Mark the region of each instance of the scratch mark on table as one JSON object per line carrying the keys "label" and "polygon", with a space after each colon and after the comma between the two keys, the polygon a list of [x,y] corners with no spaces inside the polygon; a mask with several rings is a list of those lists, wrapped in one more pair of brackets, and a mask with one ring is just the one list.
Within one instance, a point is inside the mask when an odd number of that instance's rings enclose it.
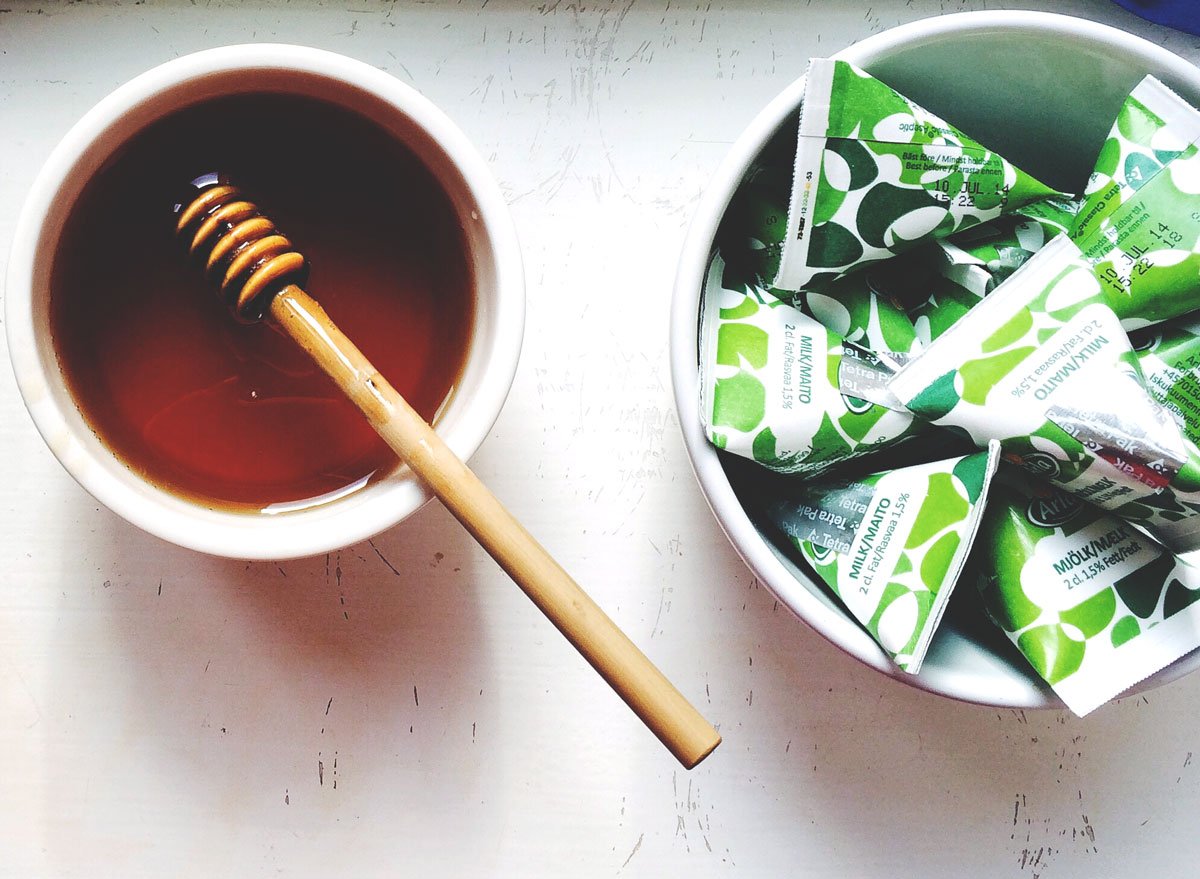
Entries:
{"label": "scratch mark on table", "polygon": [[624,869],[641,848],[644,838],[644,833],[642,833],[634,845],[628,856],[621,866],[621,869]]}
{"label": "scratch mark on table", "polygon": [[390,562],[379,549],[376,545],[373,540],[368,540],[369,544],[381,561],[391,570],[393,574],[399,576],[399,572]]}
{"label": "scratch mark on table", "polygon": [[666,598],[668,587],[663,586],[660,590],[660,599],[655,620],[651,629],[650,637],[653,638],[658,631],[660,631],[659,627],[663,613],[664,606],[667,603]]}

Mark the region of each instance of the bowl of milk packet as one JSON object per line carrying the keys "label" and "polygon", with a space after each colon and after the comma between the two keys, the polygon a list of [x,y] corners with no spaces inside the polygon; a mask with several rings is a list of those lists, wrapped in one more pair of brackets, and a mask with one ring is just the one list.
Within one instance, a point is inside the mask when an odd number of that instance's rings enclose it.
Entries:
{"label": "bowl of milk packet", "polygon": [[679,420],[697,479],[723,530],[755,575],[793,612],[841,649],[885,674],[928,691],[971,702],[1010,707],[1066,707],[1082,716],[1118,696],[1171,681],[1200,665],[1200,286],[1200,69],[1156,45],[1113,28],[1061,15],[1029,12],[976,12],[942,16],[880,33],[831,56],[809,59],[800,78],[765,107],[736,142],[702,199],[684,244],[671,308],[671,369]]}

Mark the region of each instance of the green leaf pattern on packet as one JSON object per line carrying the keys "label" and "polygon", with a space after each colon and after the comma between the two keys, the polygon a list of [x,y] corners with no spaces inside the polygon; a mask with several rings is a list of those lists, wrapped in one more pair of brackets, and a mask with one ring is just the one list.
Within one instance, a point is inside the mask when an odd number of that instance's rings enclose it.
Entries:
{"label": "green leaf pattern on packet", "polygon": [[912,353],[918,348],[913,323],[900,303],[903,297],[897,286],[909,282],[909,271],[890,262],[843,279],[824,292],[788,292],[769,286],[777,273],[786,224],[788,192],[790,188],[795,141],[794,131],[789,141],[778,136],[769,143],[738,186],[718,230],[717,249],[726,266],[726,273],[739,275],[745,281],[767,289],[767,293],[798,308],[844,338],[874,351]]}
{"label": "green leaf pattern on packet", "polygon": [[913,257],[921,261],[927,287],[925,297],[908,307],[907,311],[922,346],[927,346],[950,328],[987,294],[1057,235],[1066,233],[1078,206],[1077,202],[1048,199],[1022,208],[1017,213],[996,219],[924,246],[913,253]]}
{"label": "green leaf pattern on packet", "polygon": [[984,496],[998,461],[998,448],[989,452],[893,470],[844,483],[802,483],[768,509],[769,518],[902,670],[917,673],[978,528]]}
{"label": "green leaf pattern on packet", "polygon": [[1139,520],[1174,548],[1192,549],[1200,542],[1200,495],[1189,495],[1191,487],[1174,481],[1178,468],[1197,457],[1196,447],[1185,440],[1175,424],[1150,395],[1127,338],[1099,290],[1098,280],[1087,267],[1060,256],[1074,248],[1062,235],[1051,242],[891,381],[891,389],[914,413],[940,424],[953,425],[969,431],[978,445],[998,438],[1009,458],[1099,506]]}
{"label": "green leaf pattern on packet", "polygon": [[1127,99],[1102,151],[1070,236],[1102,283],[1105,296],[1128,330],[1176,317],[1197,308],[1197,290],[1200,286],[1200,129],[1200,112],[1188,105],[1151,76],[1144,79]]}
{"label": "green leaf pattern on packet", "polygon": [[1200,444],[1200,318],[1189,317],[1148,328],[1130,336],[1150,394],[1171,413],[1192,442]]}
{"label": "green leaf pattern on packet", "polygon": [[1084,192],[1083,202],[1070,231],[1071,238],[1080,240],[1100,228],[1151,179],[1169,163],[1180,156],[1200,135],[1200,120],[1194,110],[1153,76],[1147,76],[1137,85],[1123,104],[1096,161],[1095,166]]}
{"label": "green leaf pattern on packet", "polygon": [[941,238],[1043,198],[1060,195],[948,124],[848,62],[814,58],[809,66],[801,112],[788,230],[775,287],[786,290],[819,289],[841,275],[909,250],[925,241]]}
{"label": "green leaf pattern on packet", "polygon": [[1126,522],[1061,492],[1003,469],[993,485],[978,540],[978,556],[984,564],[978,584],[985,612],[1009,637],[1033,667],[1076,713],[1083,715],[1200,644],[1196,601],[1200,594],[1200,573]]}
{"label": "green leaf pattern on packet", "polygon": [[923,430],[909,413],[843,395],[837,381],[843,357],[843,339],[810,317],[753,284],[714,256],[703,297],[704,311],[701,322],[701,411],[708,435],[715,445],[782,473],[815,473],[841,462],[893,445]]}
{"label": "green leaf pattern on packet", "polygon": [[1196,308],[1200,273],[1200,152],[1194,144],[1163,172],[1157,175],[1127,204],[1118,222],[1128,221],[1118,228],[1107,227],[1077,242],[1084,256],[1103,283],[1107,299],[1128,329],[1142,326],[1179,316]]}
{"label": "green leaf pattern on packet", "polygon": [[780,298],[796,306],[848,341],[861,345],[872,351],[907,354],[919,352],[918,337],[912,320],[894,295],[888,293],[887,277],[878,277],[885,273],[869,270],[839,279],[821,292],[805,291],[790,294],[784,291],[771,290]]}

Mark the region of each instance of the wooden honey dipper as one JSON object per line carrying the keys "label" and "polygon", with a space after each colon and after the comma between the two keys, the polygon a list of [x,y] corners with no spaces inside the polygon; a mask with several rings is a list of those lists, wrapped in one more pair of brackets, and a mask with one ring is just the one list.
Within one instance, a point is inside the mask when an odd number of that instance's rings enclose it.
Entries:
{"label": "wooden honey dipper", "polygon": [[177,232],[204,267],[205,276],[240,321],[253,322],[268,318],[293,339],[361,412],[402,461],[409,466],[686,768],[694,767],[722,741],[718,733],[448,447],[332,321],[318,303],[302,289],[308,274],[308,263],[281,232],[238,189],[214,174],[195,179],[188,199],[176,206]]}

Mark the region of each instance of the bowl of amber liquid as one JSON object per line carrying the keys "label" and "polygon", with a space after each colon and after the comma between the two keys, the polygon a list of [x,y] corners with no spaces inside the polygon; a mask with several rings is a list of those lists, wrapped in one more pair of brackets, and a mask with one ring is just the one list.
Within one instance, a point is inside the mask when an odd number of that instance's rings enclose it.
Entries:
{"label": "bowl of amber liquid", "polygon": [[415,90],[369,65],[328,52],[293,46],[247,45],[205,51],[169,62],[127,83],[83,116],[48,158],[19,216],[6,288],[6,321],[13,367],[28,410],[50,449],[72,476],[102,504],[153,535],[192,549],[233,558],[286,558],[317,554],[366,539],[402,521],[432,497],[306,355],[268,322],[241,325],[215,296],[174,235],[174,210],[191,180],[213,170],[232,179],[265,210],[310,261],[307,289],[379,370],[465,461],[478,449],[500,412],[515,372],[523,329],[524,287],[516,235],[497,185],[461,130]]}

